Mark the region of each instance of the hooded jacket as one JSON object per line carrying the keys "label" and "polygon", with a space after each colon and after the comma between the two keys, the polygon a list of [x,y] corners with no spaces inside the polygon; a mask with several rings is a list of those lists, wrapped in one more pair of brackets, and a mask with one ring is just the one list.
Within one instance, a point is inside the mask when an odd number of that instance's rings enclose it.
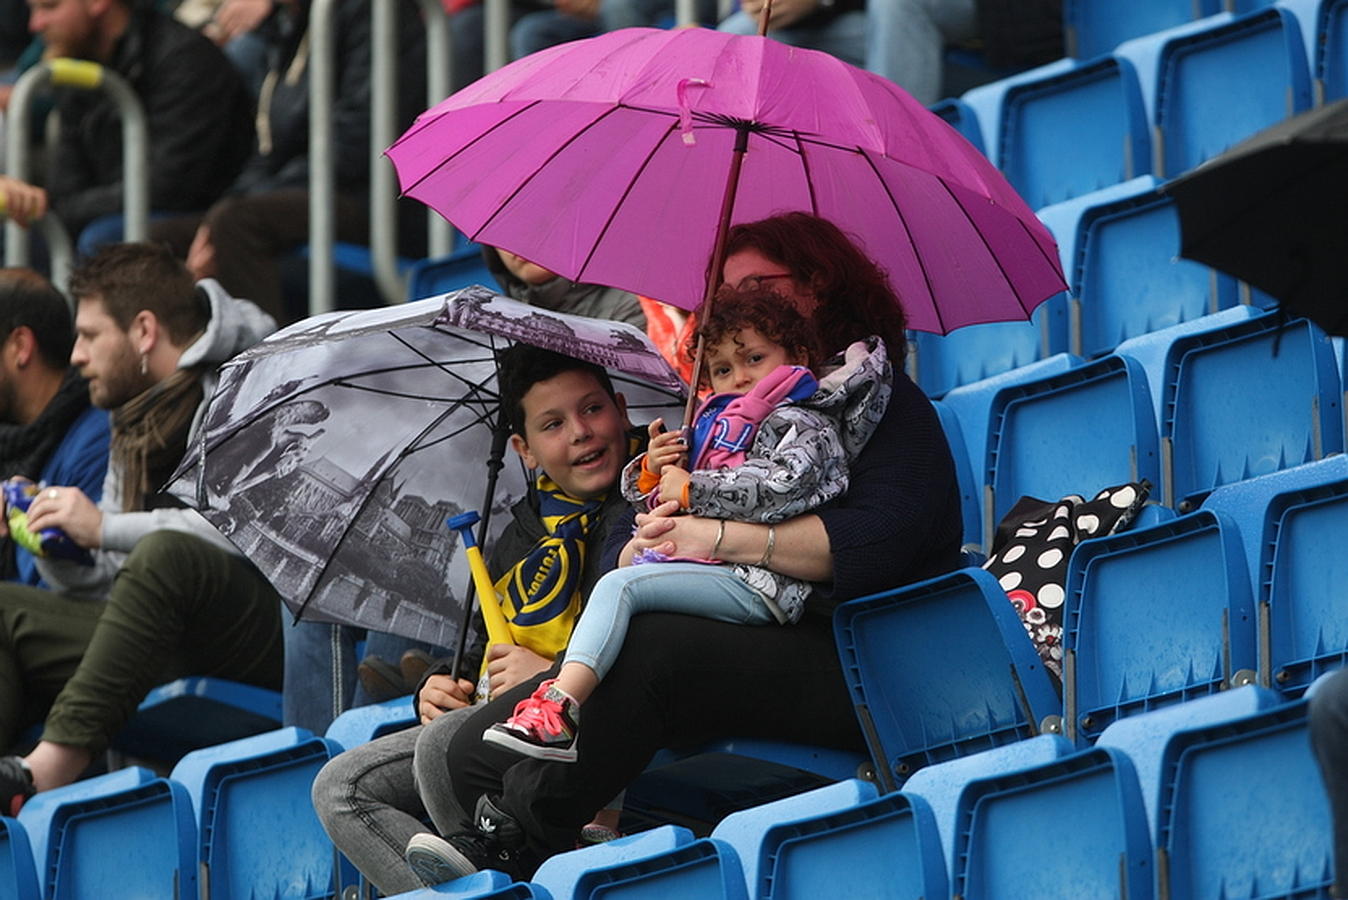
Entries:
{"label": "hooded jacket", "polygon": [[556,312],[624,322],[644,330],[646,326],[645,315],[635,294],[615,288],[573,282],[560,275],[540,285],[529,285],[509,271],[494,248],[484,246],[483,253],[487,267],[508,297],[530,305]]}
{"label": "hooded jacket", "polygon": [[[105,599],[113,579],[137,541],[154,531],[171,530],[192,534],[236,556],[240,552],[196,511],[180,507],[128,512],[122,511],[123,473],[115,462],[109,462],[98,507],[103,512],[101,547],[92,551],[94,566],[86,566],[62,560],[43,558],[36,562],[43,579],[55,590]],[[197,283],[210,301],[210,317],[203,333],[180,354],[177,369],[186,369],[202,364],[218,365],[262,339],[277,328],[275,320],[251,302],[232,297],[212,278]],[[201,379],[204,396],[193,417],[188,439],[189,446],[198,431],[218,377],[213,367]]]}
{"label": "hooded jacket", "polygon": [[[805,401],[782,403],[762,418],[744,462],[732,468],[700,469],[691,472],[688,489],[689,511],[698,516],[756,523],[777,523],[815,510],[848,491],[848,467],[869,441],[887,408],[894,378],[881,338],[851,345],[832,370],[819,380],[819,389]],[[798,621],[814,585],[755,565],[733,564],[734,573],[758,593],[781,624]],[[636,488],[645,454],[625,466],[622,478],[623,495],[635,503],[649,499]]]}

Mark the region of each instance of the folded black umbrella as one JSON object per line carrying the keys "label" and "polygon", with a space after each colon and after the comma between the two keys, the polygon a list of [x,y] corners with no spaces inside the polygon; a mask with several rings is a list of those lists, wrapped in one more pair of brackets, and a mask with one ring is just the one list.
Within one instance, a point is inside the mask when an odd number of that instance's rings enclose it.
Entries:
{"label": "folded black umbrella", "polygon": [[1290,313],[1309,317],[1331,334],[1348,335],[1348,222],[1348,99],[1288,119],[1255,135],[1163,187],[1175,199],[1181,226],[1181,255],[1229,273],[1275,297]]}

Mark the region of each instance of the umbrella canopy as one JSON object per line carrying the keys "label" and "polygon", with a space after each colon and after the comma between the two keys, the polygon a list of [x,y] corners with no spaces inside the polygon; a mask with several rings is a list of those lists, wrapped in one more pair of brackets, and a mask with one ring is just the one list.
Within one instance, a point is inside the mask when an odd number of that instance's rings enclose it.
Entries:
{"label": "umbrella canopy", "polygon": [[1039,302],[1065,289],[1054,239],[995,168],[956,132],[889,81],[828,56],[761,37],[732,35],[705,29],[625,29],[543,50],[481,79],[424,113],[388,152],[405,193],[432,206],[472,239],[507,249],[574,280],[616,286],[692,310],[707,296],[707,273],[727,197],[731,224],[791,211],[813,212],[841,226],[887,271],[913,328],[943,333],[966,324],[1026,318]]}
{"label": "umbrella canopy", "polygon": [[[503,451],[505,434],[498,423],[495,350],[526,334],[527,342],[606,366],[637,419],[648,419],[677,407],[684,386],[640,331],[626,324],[541,311],[477,287],[397,307],[316,316],[283,330],[223,365],[197,440],[167,490],[198,510],[255,563],[298,616],[396,633],[450,647],[460,633],[470,572],[456,532],[446,527],[446,518],[470,510],[502,512],[527,488],[521,465],[505,465],[495,491],[488,491],[490,457]],[[509,516],[493,516],[492,538]]]}
{"label": "umbrella canopy", "polygon": [[1348,99],[1288,119],[1255,135],[1162,188],[1174,197],[1180,220],[1182,256],[1210,265],[1241,279],[1280,300],[1291,312],[1309,317],[1331,334],[1348,335],[1348,278],[1343,261],[1348,258],[1348,230],[1342,217],[1348,206]]}

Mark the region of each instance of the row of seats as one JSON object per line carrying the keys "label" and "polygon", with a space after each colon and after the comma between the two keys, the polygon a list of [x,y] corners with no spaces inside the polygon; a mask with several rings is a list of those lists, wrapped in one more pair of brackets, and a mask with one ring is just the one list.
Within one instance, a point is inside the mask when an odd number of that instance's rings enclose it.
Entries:
{"label": "row of seats", "polygon": [[966,541],[989,548],[994,526],[1022,495],[1051,500],[1070,494],[1091,495],[1113,484],[1146,479],[1154,486],[1153,498],[1169,510],[1187,512],[1220,487],[1324,458],[1344,450],[1344,364],[1333,341],[1306,319],[1285,320],[1278,312],[1240,306],[1128,340],[1108,355],[1090,361],[1065,353],[951,390],[936,404],[954,454],[964,502]]}

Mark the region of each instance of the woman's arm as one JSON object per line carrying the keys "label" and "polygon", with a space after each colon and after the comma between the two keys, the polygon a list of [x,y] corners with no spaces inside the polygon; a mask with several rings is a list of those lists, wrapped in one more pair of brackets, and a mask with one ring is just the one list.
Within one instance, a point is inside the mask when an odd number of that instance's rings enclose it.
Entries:
{"label": "woman's arm", "polygon": [[[636,516],[637,530],[618,555],[618,565],[629,565],[632,557],[638,550],[651,549],[670,555],[710,558],[722,520],[726,530],[716,551],[716,558],[733,563],[757,564],[767,549],[769,526],[759,524],[675,514],[678,503],[671,502]],[[780,574],[816,582],[828,581],[832,578],[833,560],[827,532],[818,516],[807,514],[775,525],[776,533],[770,568]]]}

